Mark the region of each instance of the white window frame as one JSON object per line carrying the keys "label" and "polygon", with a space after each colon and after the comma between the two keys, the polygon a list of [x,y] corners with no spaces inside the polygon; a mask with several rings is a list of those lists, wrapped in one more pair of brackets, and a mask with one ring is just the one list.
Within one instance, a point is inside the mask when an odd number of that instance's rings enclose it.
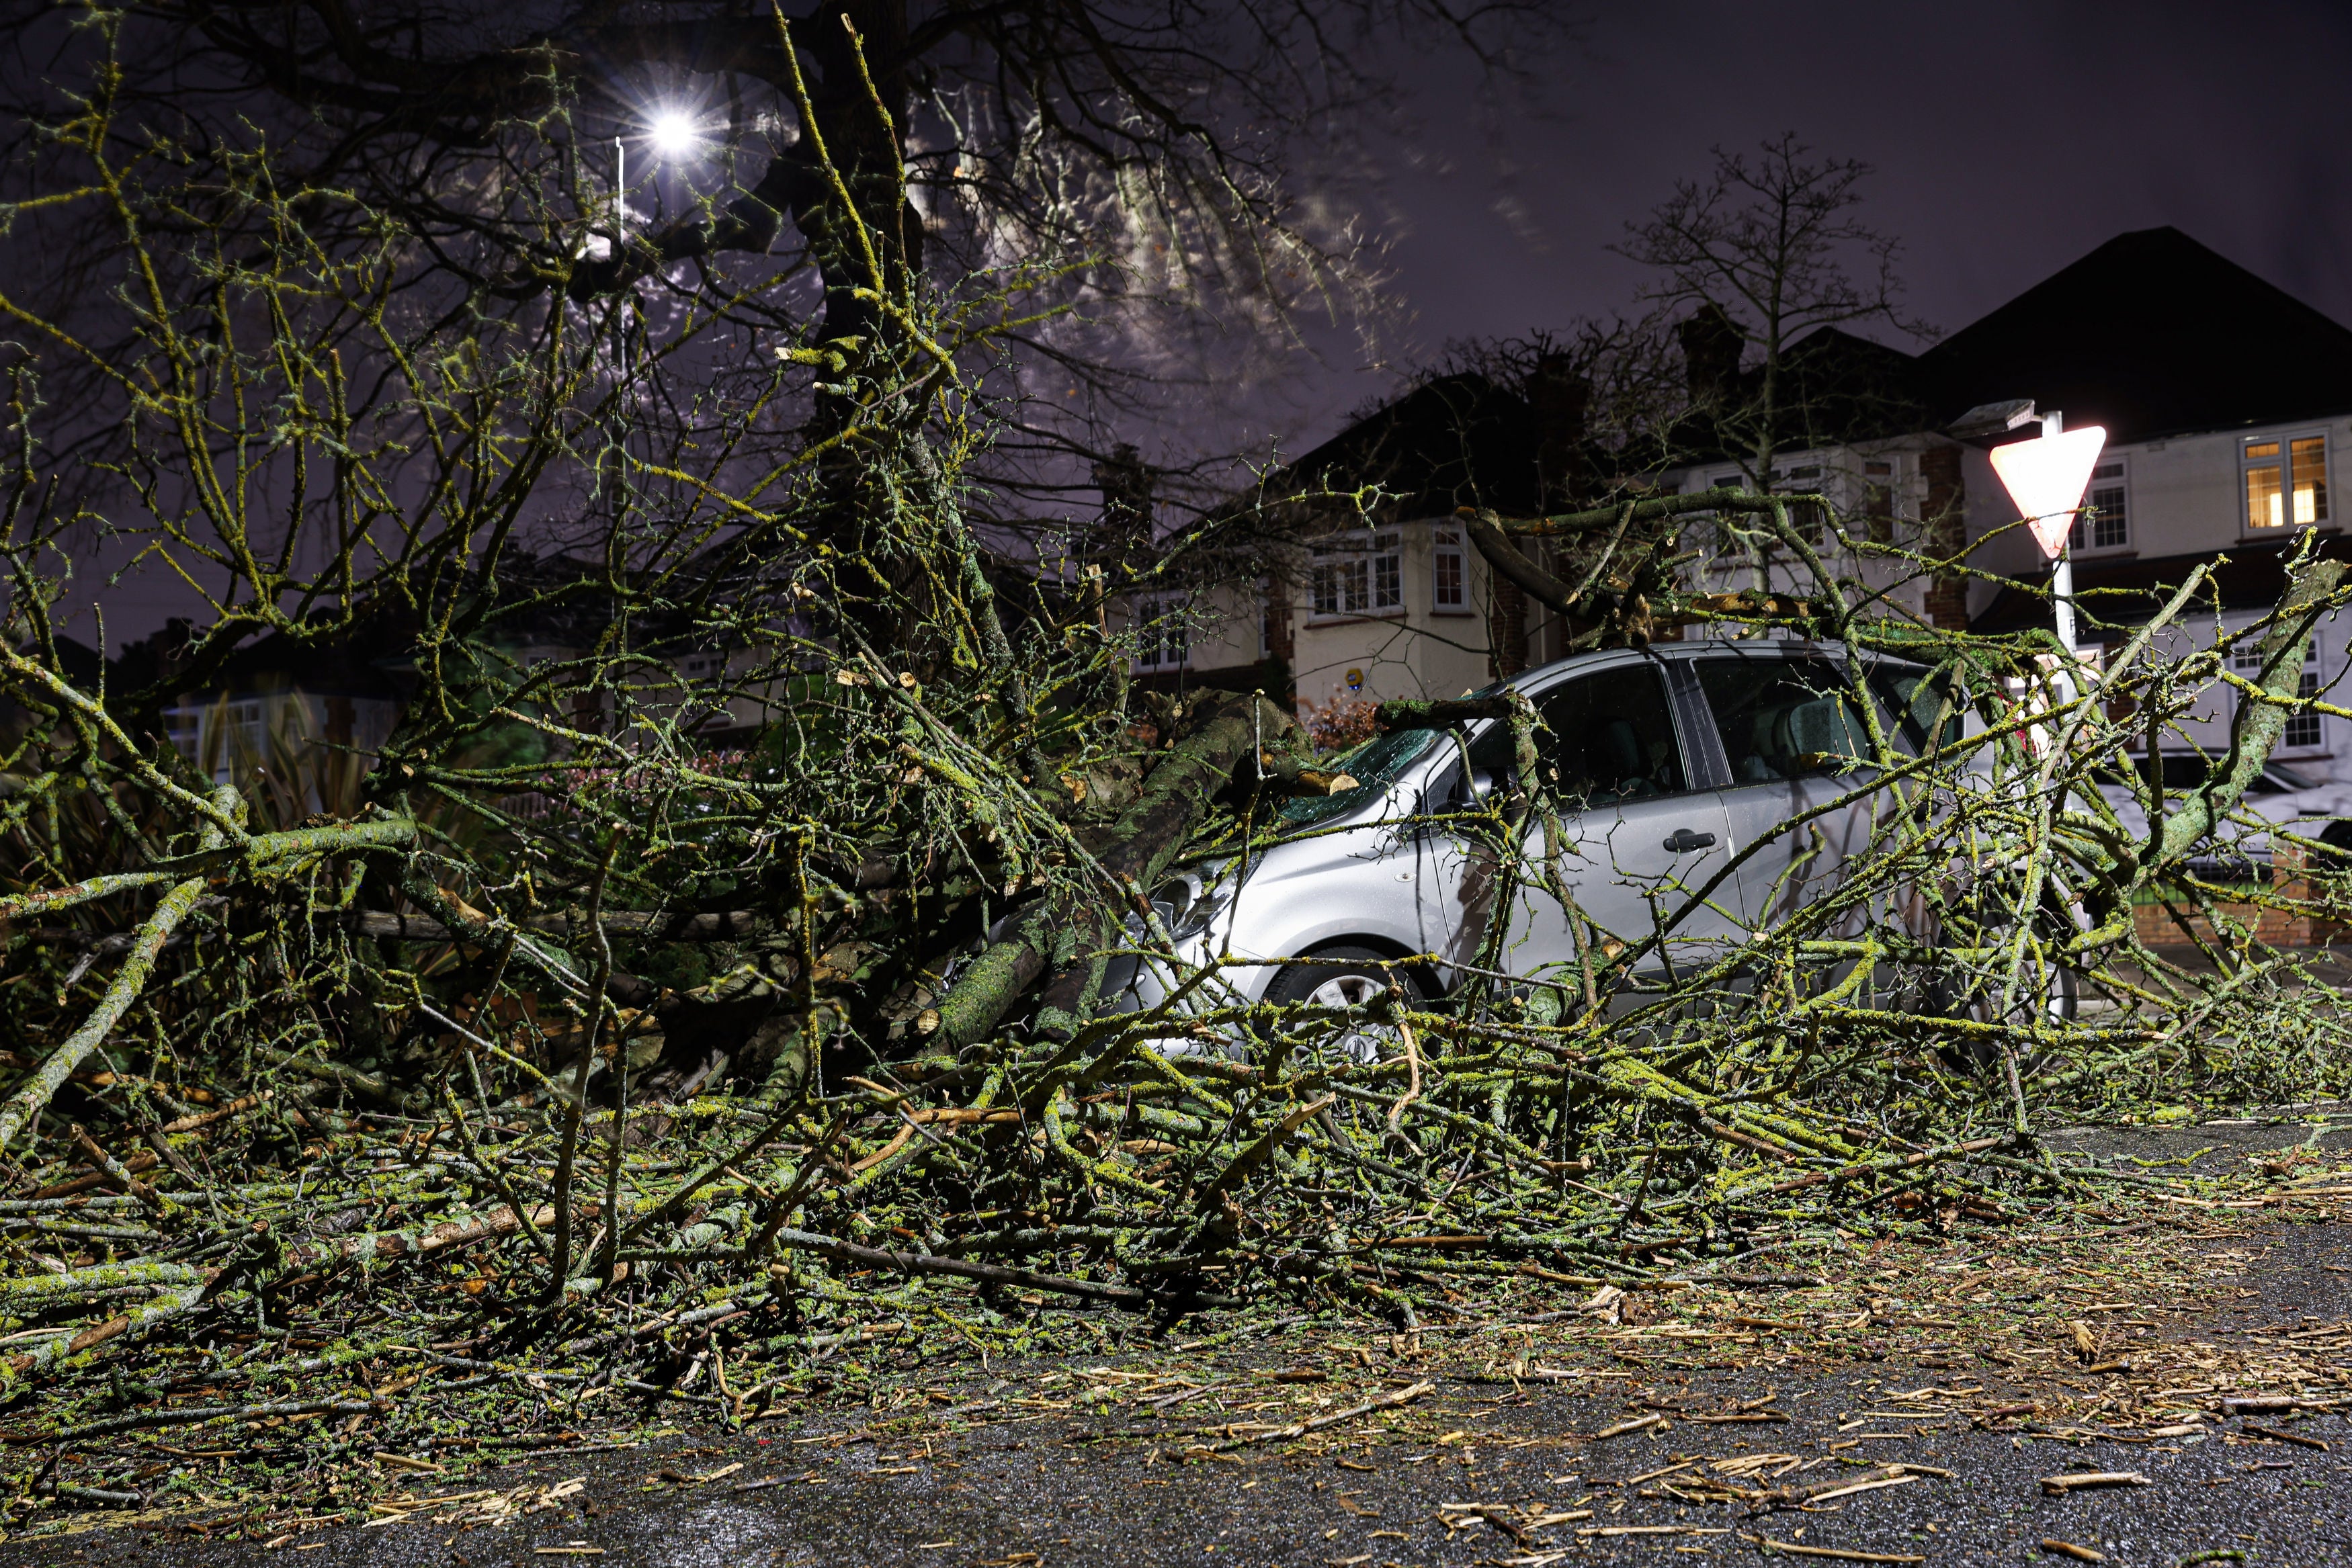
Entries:
{"label": "white window frame", "polygon": [[[2098,554],[2131,549],[2130,464],[2126,455],[2116,452],[2101,453],[2084,493],[2085,507],[2098,507],[2101,515],[2093,519],[2079,513],[2070,529],[2068,550],[2073,555]],[[2108,494],[2116,497],[2111,513],[2100,496]],[[2108,532],[2116,536],[2103,540],[2097,536]]]}
{"label": "white window frame", "polygon": [[[1456,524],[1442,523],[1432,526],[1431,609],[1435,615],[1470,614],[1468,548],[1464,529]],[[1452,597],[1447,597],[1447,566],[1452,567]]]}
{"label": "white window frame", "polygon": [[262,696],[242,696],[175,706],[163,712],[167,740],[190,763],[201,768],[207,752],[217,752],[211,774],[215,783],[230,783],[239,762],[263,758],[268,733],[268,699]]}
{"label": "white window frame", "polygon": [[[2325,716],[2309,710],[2290,714],[2279,743],[2282,748],[2306,750],[2324,747],[2326,740]],[[2263,662],[2261,639],[2242,637],[2231,643],[2228,662],[2232,674],[2245,675],[2260,671]],[[2315,632],[2306,648],[2298,685],[2298,696],[2317,696],[2322,684],[2320,638]]]}
{"label": "white window frame", "polygon": [[[1828,546],[1837,533],[1824,507],[1814,503],[1800,503],[1788,508],[1789,521],[1801,538],[1816,549]],[[1772,493],[1825,494],[1824,464],[1819,461],[1772,469]]]}
{"label": "white window frame", "polygon": [[[2246,434],[2239,438],[2237,490],[2234,504],[2239,511],[2242,535],[2251,538],[2277,538],[2295,528],[2325,528],[2334,526],[2328,490],[2334,463],[2326,428]],[[2317,440],[2322,466],[2310,518],[2295,516],[2293,455],[2295,443]],[[2272,497],[2280,513],[2280,522],[2257,524],[2252,515],[2249,482],[2254,471],[2267,467],[2278,473],[2278,486]],[[2252,449],[2266,444],[2275,447],[2273,456],[2254,456]]]}
{"label": "white window frame", "polygon": [[[2326,716],[2315,710],[2306,709],[2289,713],[2280,740],[2281,748],[2320,748],[2326,744]],[[2300,675],[2297,695],[2305,698],[2318,696],[2320,688],[2319,673],[2315,660],[2307,662]]]}
{"label": "white window frame", "polygon": [[1310,603],[1313,620],[1320,622],[1391,617],[1403,613],[1402,529],[1391,528],[1353,530],[1316,542],[1310,553]]}
{"label": "white window frame", "polygon": [[1188,666],[1191,651],[1191,594],[1181,590],[1139,594],[1132,601],[1132,626],[1135,641],[1132,668],[1135,673],[1145,674],[1181,671]]}
{"label": "white window frame", "polygon": [[1883,545],[1893,543],[1901,512],[1906,476],[1895,454],[1887,454],[1862,459],[1861,483],[1863,527],[1871,542]]}

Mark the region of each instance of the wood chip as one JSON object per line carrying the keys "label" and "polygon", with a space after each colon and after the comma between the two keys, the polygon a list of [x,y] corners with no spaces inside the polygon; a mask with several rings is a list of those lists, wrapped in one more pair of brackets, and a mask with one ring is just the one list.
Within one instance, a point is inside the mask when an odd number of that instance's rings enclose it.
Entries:
{"label": "wood chip", "polygon": [[1907,1484],[1924,1479],[1920,1476],[1906,1474],[1864,1481],[1825,1491],[1809,1494],[1808,1503],[1816,1503],[1832,1499],[1844,1497],[1870,1490]]}
{"label": "wood chip", "polygon": [[1810,1546],[1743,1532],[1741,1538],[1754,1543],[1765,1553],[1778,1552],[1849,1562],[1881,1563],[1922,1563],[1927,1560],[1922,1555],[1878,1553],[1837,1548]]}
{"label": "wood chip", "polygon": [[2041,1483],[2046,1493],[2063,1494],[2081,1490],[2123,1486],[2145,1486],[2152,1484],[2147,1477],[2138,1472],[2081,1472],[2043,1477]]}
{"label": "wood chip", "polygon": [[2053,1538],[2042,1538],[2039,1543],[2041,1549],[2079,1561],[2096,1563],[2107,1561],[2105,1554],[2087,1547]]}
{"label": "wood chip", "polygon": [[2330,1445],[2325,1441],[2257,1425],[2252,1422],[2245,1422],[2242,1428],[2246,1433],[2272,1440],[2326,1452],[2330,1451]]}
{"label": "wood chip", "polygon": [[1663,1415],[1654,1413],[1612,1425],[1595,1433],[1593,1440],[1601,1440],[1628,1434],[1664,1424],[1667,1418]]}
{"label": "wood chip", "polygon": [[1612,1526],[1584,1529],[1576,1532],[1580,1538],[1671,1535],[1715,1535],[1731,1533],[1727,1529],[1714,1529],[1679,1525],[1640,1525],[1636,1526]]}

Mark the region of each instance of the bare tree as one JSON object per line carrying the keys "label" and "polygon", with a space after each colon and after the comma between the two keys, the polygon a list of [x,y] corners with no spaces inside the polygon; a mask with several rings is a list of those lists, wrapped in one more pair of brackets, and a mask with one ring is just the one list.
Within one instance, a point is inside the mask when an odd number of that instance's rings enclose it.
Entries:
{"label": "bare tree", "polygon": [[[1805,400],[1789,383],[1789,350],[1822,327],[1874,328],[1916,338],[1933,330],[1906,312],[1896,261],[1900,244],[1857,216],[1869,165],[1853,160],[1807,161],[1811,152],[1790,133],[1763,144],[1755,157],[1717,150],[1716,168],[1705,181],[1685,183],[1646,220],[1631,224],[1619,253],[1664,275],[1643,291],[1642,298],[1683,318],[1679,334],[1701,377],[1693,387],[1699,411],[1744,446],[1751,480],[1768,478],[1772,456],[1791,441],[1806,439]],[[1753,379],[1744,383],[1737,372],[1752,366]]]}

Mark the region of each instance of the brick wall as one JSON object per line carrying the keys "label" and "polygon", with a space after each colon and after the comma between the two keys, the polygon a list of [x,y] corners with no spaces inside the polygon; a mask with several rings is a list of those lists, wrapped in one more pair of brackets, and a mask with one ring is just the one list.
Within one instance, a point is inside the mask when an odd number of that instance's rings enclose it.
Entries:
{"label": "brick wall", "polygon": [[[2277,947],[2306,947],[2343,939],[2346,926],[2306,909],[2283,909],[2252,904],[2224,903],[2219,907],[2226,918],[2253,927],[2258,941]],[[2178,904],[2186,924],[2162,904],[2140,904],[2134,910],[2137,939],[2149,946],[2172,946],[2215,939],[2210,921]],[[2279,845],[2275,850],[2270,886],[2278,900],[2308,906],[2315,892],[2304,873],[2302,852],[2292,845]]]}

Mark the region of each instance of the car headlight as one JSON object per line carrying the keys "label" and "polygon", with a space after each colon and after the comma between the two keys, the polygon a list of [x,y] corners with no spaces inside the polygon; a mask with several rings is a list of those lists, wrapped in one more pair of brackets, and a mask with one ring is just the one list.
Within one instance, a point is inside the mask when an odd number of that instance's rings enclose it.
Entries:
{"label": "car headlight", "polygon": [[1176,917],[1169,921],[1170,931],[1178,940],[1188,939],[1202,933],[1232,903],[1232,893],[1229,888],[1203,889],[1195,894],[1185,909]]}
{"label": "car headlight", "polygon": [[[1230,889],[1207,887],[1198,877],[1188,874],[1172,878],[1156,890],[1149,902],[1160,927],[1175,941],[1184,941],[1199,935],[1231,902]],[[1148,939],[1150,933],[1140,912],[1129,914],[1123,924],[1129,940],[1139,943]]]}

